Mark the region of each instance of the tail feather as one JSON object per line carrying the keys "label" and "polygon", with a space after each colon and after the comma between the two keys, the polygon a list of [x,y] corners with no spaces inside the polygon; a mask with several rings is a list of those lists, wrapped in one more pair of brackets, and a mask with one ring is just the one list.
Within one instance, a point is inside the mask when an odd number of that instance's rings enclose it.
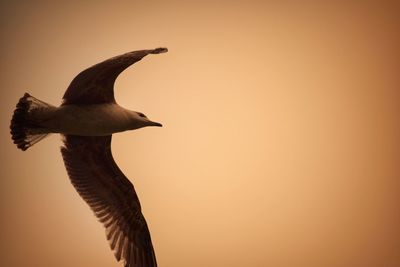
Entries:
{"label": "tail feather", "polygon": [[10,128],[13,142],[17,145],[18,148],[24,151],[41,140],[46,137],[49,133],[45,128],[41,127],[37,123],[32,115],[34,111],[38,110],[52,106],[33,97],[26,92],[23,97],[22,96],[16,106],[11,122]]}

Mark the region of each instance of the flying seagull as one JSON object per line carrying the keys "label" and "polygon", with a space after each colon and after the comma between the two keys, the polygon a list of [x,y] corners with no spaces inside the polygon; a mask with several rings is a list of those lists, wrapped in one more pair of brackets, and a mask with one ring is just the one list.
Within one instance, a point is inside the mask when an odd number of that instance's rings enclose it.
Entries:
{"label": "flying seagull", "polygon": [[133,186],[116,164],[111,153],[111,138],[113,133],[136,129],[148,126],[163,126],[150,120],[142,113],[128,110],[118,105],[115,100],[113,89],[116,78],[125,69],[149,54],[156,54],[168,52],[166,48],[156,48],[158,49],[134,51],[106,60],[83,71],[74,78],[64,94],[62,105],[58,108],[37,99],[26,93],[18,102],[11,121],[11,131],[12,139],[19,149],[24,151],[51,133],[60,133],[63,137],[64,145],[61,150],[66,169],[72,183],[79,194],[88,204],[96,216],[106,229],[106,236],[117,260],[123,259],[125,267],[157,267],[156,259],[148,227],[141,210],[140,202]]}

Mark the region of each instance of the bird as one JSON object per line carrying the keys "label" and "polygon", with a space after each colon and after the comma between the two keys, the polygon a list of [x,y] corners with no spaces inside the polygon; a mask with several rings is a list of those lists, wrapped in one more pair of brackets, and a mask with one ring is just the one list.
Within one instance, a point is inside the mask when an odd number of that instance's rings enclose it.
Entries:
{"label": "bird", "polygon": [[120,169],[114,160],[111,151],[111,140],[114,133],[137,129],[149,126],[161,126],[163,124],[149,120],[143,113],[126,109],[117,104],[114,95],[114,83],[120,73],[149,54],[158,54],[168,52],[167,48],[161,48],[133,51],[103,61],[79,73],[72,81],[64,94],[61,105],[57,107],[40,100],[26,93],[19,99],[11,119],[10,132],[13,141],[20,150],[25,151],[50,134],[56,133],[62,136],[63,144],[61,152],[66,170],[72,184],[80,196],[89,206],[97,218],[105,227],[107,240],[116,257],[117,261],[123,260],[125,267],[156,267],[157,263],[149,229],[142,211],[139,200],[133,185]]}

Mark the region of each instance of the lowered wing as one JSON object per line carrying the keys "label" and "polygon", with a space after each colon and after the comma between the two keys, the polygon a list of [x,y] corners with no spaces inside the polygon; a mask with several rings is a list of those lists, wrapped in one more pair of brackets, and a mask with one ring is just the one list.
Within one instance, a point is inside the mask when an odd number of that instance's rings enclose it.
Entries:
{"label": "lowered wing", "polygon": [[123,259],[125,263],[125,267],[157,267],[156,259],[148,227],[142,213],[139,200],[132,184],[119,169],[114,160],[111,153],[111,136],[93,137],[65,135],[64,146],[61,150],[67,172],[73,185],[80,195],[88,204],[98,219],[105,226],[108,240],[113,251],[118,261]]}

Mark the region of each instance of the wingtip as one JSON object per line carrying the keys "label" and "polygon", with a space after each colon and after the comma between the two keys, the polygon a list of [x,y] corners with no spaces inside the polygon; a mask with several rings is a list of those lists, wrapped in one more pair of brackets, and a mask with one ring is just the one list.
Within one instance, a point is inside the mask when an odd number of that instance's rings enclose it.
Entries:
{"label": "wingtip", "polygon": [[164,53],[168,52],[168,49],[164,47],[160,47],[155,49],[152,51],[152,54],[157,54]]}

